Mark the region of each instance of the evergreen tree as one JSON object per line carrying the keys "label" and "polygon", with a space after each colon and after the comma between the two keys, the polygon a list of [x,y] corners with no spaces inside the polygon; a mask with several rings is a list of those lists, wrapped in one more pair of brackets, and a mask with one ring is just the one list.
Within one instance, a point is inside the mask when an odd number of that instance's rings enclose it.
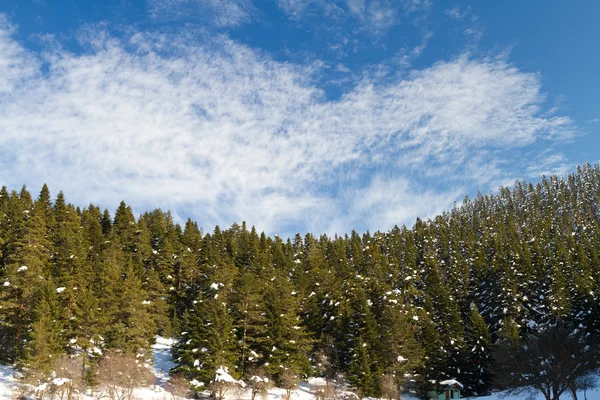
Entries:
{"label": "evergreen tree", "polygon": [[260,353],[264,355],[266,371],[278,381],[287,368],[302,375],[310,373],[310,365],[308,354],[311,347],[311,341],[302,323],[299,313],[299,304],[298,299],[294,293],[294,288],[286,277],[276,275],[265,290],[265,324],[267,335],[264,339],[263,349]]}
{"label": "evergreen tree", "polygon": [[[7,257],[3,276],[4,280],[2,290],[0,290],[0,329],[1,335],[0,342],[1,352],[7,360],[14,361],[19,357],[23,356],[24,343],[28,340],[28,334],[35,320],[35,310],[40,284],[44,284],[48,278],[49,250],[49,244],[46,238],[46,226],[43,210],[39,208],[30,209],[24,208],[26,218],[19,223],[14,240],[8,244]],[[31,201],[27,202],[31,207]]]}
{"label": "evergreen tree", "polygon": [[368,346],[366,342],[362,340],[362,337],[358,337],[355,341],[356,344],[353,350],[352,359],[348,368],[348,379],[351,384],[360,389],[361,396],[372,397],[377,395],[379,391],[377,377],[373,372],[371,366],[372,362],[369,356]]}
{"label": "evergreen tree", "polygon": [[53,360],[62,350],[62,344],[59,337],[60,333],[59,318],[59,306],[56,297],[56,289],[51,280],[46,282],[39,294],[36,302],[34,315],[30,330],[26,333],[27,339],[23,344],[23,353],[20,361],[23,366],[34,373],[40,373],[49,374]]}
{"label": "evergreen tree", "polygon": [[483,318],[475,305],[471,308],[468,326],[466,333],[466,347],[465,362],[462,368],[462,382],[465,386],[466,392],[481,396],[489,394],[489,385],[491,377],[491,363],[492,341],[488,328]]}
{"label": "evergreen tree", "polygon": [[262,364],[264,355],[260,353],[264,350],[265,337],[268,333],[265,326],[266,318],[266,311],[262,293],[262,286],[258,276],[252,271],[245,270],[239,274],[234,287],[234,291],[232,295],[232,307],[236,334],[239,345],[239,370],[242,375],[252,369]]}

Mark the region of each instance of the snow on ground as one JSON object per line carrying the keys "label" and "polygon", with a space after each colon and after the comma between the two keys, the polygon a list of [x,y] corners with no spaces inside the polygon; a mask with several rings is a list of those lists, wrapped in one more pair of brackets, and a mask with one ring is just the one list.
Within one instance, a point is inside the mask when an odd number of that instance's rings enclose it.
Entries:
{"label": "snow on ground", "polygon": [[[584,398],[584,392],[580,390],[577,394],[579,400],[600,400],[600,387],[595,389],[587,390],[586,396]],[[518,397],[508,397],[503,395],[501,391],[490,396],[474,397],[469,399],[486,400],[500,400],[515,399]],[[563,393],[560,397],[561,400],[571,400],[572,398],[571,393]],[[538,391],[535,396],[528,399],[537,400],[545,400],[543,395]],[[528,396],[523,396],[519,399],[525,400]]]}
{"label": "snow on ground", "polygon": [[152,347],[153,354],[154,358],[153,371],[156,378],[155,385],[163,386],[168,380],[169,372],[175,365],[172,359],[171,353],[171,349],[174,343],[174,339],[156,336],[156,342]]}
{"label": "snow on ground", "polygon": [[[134,390],[134,398],[141,400],[170,400],[175,398],[164,389],[168,379],[169,370],[175,366],[171,356],[171,349],[174,343],[173,339],[158,337],[153,347],[154,363],[152,369],[156,377],[155,386],[147,388],[138,388]],[[0,400],[13,400],[18,392],[12,389],[18,384],[14,374],[14,370],[10,367],[0,365]],[[309,378],[308,382],[304,382],[293,392],[290,400],[315,400],[312,390],[312,386],[324,385],[326,381],[322,378]],[[226,400],[251,400],[251,390],[245,389],[239,391],[226,393]],[[280,400],[285,397],[287,391],[277,388],[271,388],[267,400]],[[479,400],[505,400],[515,398],[503,396],[501,392],[488,396],[475,398]],[[587,391],[587,400],[600,400],[600,388]],[[402,400],[418,400],[417,398],[408,394],[402,394]],[[565,393],[560,398],[567,400],[572,398],[569,393]],[[82,400],[94,400],[96,397],[82,396]],[[584,393],[579,391],[578,396],[580,400],[584,400]],[[533,400],[544,400],[543,395],[539,394]]]}
{"label": "snow on ground", "polygon": [[11,367],[0,365],[0,400],[12,400],[13,392],[12,388],[16,385],[16,380],[13,375],[14,371]]}

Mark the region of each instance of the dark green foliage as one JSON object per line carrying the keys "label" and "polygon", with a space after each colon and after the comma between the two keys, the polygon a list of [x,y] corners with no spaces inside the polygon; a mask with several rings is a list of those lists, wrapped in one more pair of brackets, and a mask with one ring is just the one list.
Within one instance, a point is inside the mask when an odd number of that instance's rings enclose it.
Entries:
{"label": "dark green foliage", "polygon": [[488,390],[487,383],[490,381],[492,364],[491,366],[492,339],[487,326],[483,318],[480,314],[476,306],[472,306],[470,311],[468,324],[466,328],[464,363],[462,367],[461,381],[464,385],[467,393],[473,394],[481,396],[487,394]]}
{"label": "dark green foliage", "polygon": [[51,354],[82,354],[88,372],[94,369],[99,353],[110,348],[132,354],[147,351],[156,333],[180,338],[174,352],[178,371],[209,384],[220,365],[237,377],[259,368],[280,384],[317,372],[330,379],[340,372],[365,395],[381,395],[382,376],[403,386],[412,385],[423,395],[443,379],[456,379],[465,384],[465,394],[483,394],[491,391],[490,351],[499,343],[515,346],[534,333],[564,323],[595,335],[600,334],[600,256],[600,166],[585,165],[564,179],[546,177],[535,185],[517,182],[512,189],[501,188],[496,195],[479,195],[428,221],[418,219],[412,228],[394,227],[391,231],[331,237],[307,235],[284,240],[259,233],[244,222],[206,234],[190,219],[181,228],[169,213],[158,209],[136,217],[123,201],[113,215],[95,206],[80,209],[68,203],[60,192],[53,203],[48,186],[44,186],[35,202],[25,187],[18,192],[0,189],[0,358],[45,370]]}
{"label": "dark green foliage", "polygon": [[361,336],[355,340],[355,346],[353,350],[352,357],[348,370],[348,379],[351,384],[359,388],[362,396],[376,396],[379,390],[377,379],[377,375],[373,370],[371,357],[370,359],[368,345]]}

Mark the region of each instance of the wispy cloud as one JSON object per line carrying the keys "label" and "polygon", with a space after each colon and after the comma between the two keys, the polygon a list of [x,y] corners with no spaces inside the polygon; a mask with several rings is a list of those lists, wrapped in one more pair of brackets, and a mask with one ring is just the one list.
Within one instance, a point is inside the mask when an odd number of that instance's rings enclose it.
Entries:
{"label": "wispy cloud", "polygon": [[[39,186],[44,181],[82,205],[90,201],[110,206],[125,198],[138,210],[159,205],[196,218],[204,225],[227,224],[244,219],[271,233],[290,233],[293,229],[344,233],[353,228],[386,229],[396,224],[412,223],[416,216],[428,216],[474,185],[496,182],[506,172],[497,161],[514,150],[543,141],[559,140],[573,135],[574,129],[571,119],[544,114],[539,75],[523,72],[501,59],[473,59],[466,55],[411,72],[403,78],[376,79],[368,73],[358,78],[338,100],[328,101],[314,78],[320,67],[278,62],[220,35],[191,45],[185,38],[140,32],[120,41],[103,32],[87,32],[81,39],[93,42],[92,50],[79,56],[56,46],[44,55],[27,53],[13,38],[13,29],[3,16],[0,31],[0,179],[15,188],[24,182]],[[42,61],[49,67],[45,74],[38,70]]]}
{"label": "wispy cloud", "polygon": [[470,6],[463,9],[456,7],[449,8],[445,10],[446,16],[458,23],[462,32],[470,41],[469,46],[474,46],[481,40],[485,32],[485,27],[479,21],[479,16],[473,12]]}
{"label": "wispy cloud", "polygon": [[151,16],[154,20],[197,20],[206,22],[210,22],[219,27],[229,27],[242,25],[251,21],[255,11],[251,0],[148,0],[149,11]]}
{"label": "wispy cloud", "polygon": [[467,15],[470,11],[470,7],[468,7],[464,10],[462,10],[458,7],[452,7],[445,10],[445,14],[452,19],[459,21],[463,21]]}
{"label": "wispy cloud", "polygon": [[18,43],[12,38],[16,28],[13,26],[5,15],[0,13],[0,95],[9,96],[14,88],[28,78],[33,78],[38,72],[39,64],[36,58],[32,56]]}
{"label": "wispy cloud", "polygon": [[564,154],[555,152],[551,149],[548,149],[535,157],[527,168],[527,177],[529,178],[538,179],[543,176],[557,175],[562,176],[570,172],[574,167],[574,165],[568,161]]}
{"label": "wispy cloud", "polygon": [[359,23],[363,30],[374,33],[383,33],[390,28],[403,22],[410,14],[429,8],[429,3],[425,1],[358,0],[277,0],[281,10],[292,18],[299,20],[316,16],[324,16],[337,21],[349,20]]}

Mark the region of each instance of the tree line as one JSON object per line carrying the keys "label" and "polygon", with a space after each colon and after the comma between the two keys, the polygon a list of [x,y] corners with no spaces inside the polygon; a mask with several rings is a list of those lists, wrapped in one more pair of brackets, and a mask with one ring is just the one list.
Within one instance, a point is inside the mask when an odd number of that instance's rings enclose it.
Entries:
{"label": "tree line", "polygon": [[51,371],[53,359],[64,354],[81,356],[88,383],[93,384],[104,354],[110,351],[148,359],[155,334],[176,337],[174,373],[208,386],[219,367],[226,367],[233,377],[267,376],[283,387],[292,378],[321,375],[331,380],[343,378],[367,396],[381,396],[387,378],[424,396],[447,378],[463,382],[466,394],[486,394],[495,386],[493,350],[507,344],[523,343],[536,334],[562,325],[594,337],[600,329],[600,285],[598,251],[600,244],[600,166],[583,165],[566,177],[549,176],[536,184],[518,182],[511,188],[500,188],[497,194],[479,195],[430,220],[417,219],[413,227],[394,227],[391,231],[329,237],[307,234],[285,239],[260,233],[243,222],[222,230],[219,226],[206,233],[191,219],[181,225],[174,222],[171,214],[158,209],[136,217],[124,201],[113,214],[94,205],[81,208],[68,203],[61,192],[53,199],[46,184],[35,199],[24,186],[19,192],[0,189],[0,360],[28,371]]}

